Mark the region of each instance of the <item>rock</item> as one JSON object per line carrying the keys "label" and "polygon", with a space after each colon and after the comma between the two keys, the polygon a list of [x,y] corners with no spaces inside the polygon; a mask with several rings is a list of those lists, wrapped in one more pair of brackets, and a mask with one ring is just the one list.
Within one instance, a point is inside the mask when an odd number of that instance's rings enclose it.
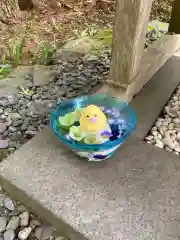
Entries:
{"label": "rock", "polygon": [[180,124],[180,119],[178,118],[174,118],[173,121],[175,124]]}
{"label": "rock", "polygon": [[21,119],[21,115],[18,113],[12,113],[10,114],[10,118],[12,121],[16,121],[20,119]]}
{"label": "rock", "polygon": [[8,132],[13,133],[17,131],[17,128],[12,126],[11,125],[8,129]]}
{"label": "rock", "polygon": [[157,121],[155,125],[158,129],[162,124],[162,122],[161,121]]}
{"label": "rock", "polygon": [[167,137],[163,139],[163,144],[172,150],[175,148],[175,145],[171,139],[172,138]]}
{"label": "rock", "polygon": [[12,122],[12,126],[17,127],[21,125],[22,125],[23,121],[24,120],[20,119],[18,120],[14,120],[16,121]]}
{"label": "rock", "polygon": [[6,230],[3,235],[4,240],[11,240],[15,239],[15,232],[13,230],[9,229],[10,230]]}
{"label": "rock", "polygon": [[42,86],[46,85],[52,81],[54,79],[55,71],[52,71],[49,67],[40,65],[35,65],[33,71],[33,84],[36,86]]}
{"label": "rock", "polygon": [[54,54],[53,57],[48,60],[49,64],[60,64],[57,67],[58,72],[61,72],[63,68],[62,63],[73,61],[77,61],[82,59],[81,58],[85,55],[82,53],[75,52],[70,50],[71,51],[66,50],[66,46],[64,49],[60,49],[60,51],[59,52]]}
{"label": "rock", "polygon": [[14,105],[18,103],[18,98],[16,97],[18,96],[12,95],[7,97],[9,104],[10,105]]}
{"label": "rock", "polygon": [[152,141],[153,140],[153,136],[151,135],[150,135],[146,137],[147,142],[148,141]]}
{"label": "rock", "polygon": [[18,238],[21,240],[26,240],[28,238],[32,231],[32,228],[30,227],[26,227],[28,228],[25,228],[18,233]]}
{"label": "rock", "polygon": [[168,128],[169,130],[173,130],[174,128],[174,123],[169,123]]}
{"label": "rock", "polygon": [[180,141],[180,132],[178,132],[176,138],[177,136],[177,140]]}
{"label": "rock", "polygon": [[54,240],[66,240],[65,237],[60,236],[58,236],[54,238],[56,239]]}
{"label": "rock", "polygon": [[16,208],[16,211],[20,213],[26,212],[27,210],[26,206],[22,205],[18,205]]}
{"label": "rock", "polygon": [[35,136],[37,132],[36,131],[32,131],[29,130],[25,131],[25,134],[31,137]]}
{"label": "rock", "polygon": [[180,146],[177,146],[177,148],[176,146],[174,150],[179,153],[180,153]]}
{"label": "rock", "polygon": [[35,227],[34,235],[37,239],[41,239],[42,231],[43,231],[42,227],[37,227],[36,229]]}
{"label": "rock", "polygon": [[29,123],[28,122],[24,122],[21,127],[21,131],[26,131],[28,129],[29,125]]}
{"label": "rock", "polygon": [[5,132],[7,127],[5,123],[0,123],[0,134],[4,133]]}
{"label": "rock", "polygon": [[55,232],[55,230],[52,226],[48,226],[44,224],[41,228],[42,228],[41,237],[40,239],[43,240],[45,240],[53,236]]}
{"label": "rock", "polygon": [[0,138],[0,149],[4,149],[8,147],[9,143],[9,141],[7,140],[1,140]]}
{"label": "rock", "polygon": [[19,132],[14,132],[9,135],[11,140],[12,141],[17,141],[21,139],[22,135],[22,133],[18,131]]}
{"label": "rock", "polygon": [[156,144],[154,145],[160,148],[163,148],[164,147],[164,143],[160,140],[156,139]]}
{"label": "rock", "polygon": [[9,106],[9,103],[7,99],[0,99],[0,106],[5,107]]}
{"label": "rock", "polygon": [[4,204],[4,200],[6,197],[6,195],[2,193],[0,193],[0,206],[2,206],[3,208]]}
{"label": "rock", "polygon": [[168,114],[173,117],[179,116],[178,115],[178,113],[177,113],[179,110],[179,106],[175,106],[171,108],[170,107]]}
{"label": "rock", "polygon": [[4,201],[4,205],[8,210],[13,211],[14,211],[15,207],[14,208],[14,204],[10,197],[6,197]]}
{"label": "rock", "polygon": [[36,219],[32,219],[30,222],[30,226],[34,226],[37,227],[41,225],[41,222]]}
{"label": "rock", "polygon": [[15,230],[19,227],[20,223],[20,218],[17,216],[12,216],[9,222],[6,227],[7,231],[8,229]]}
{"label": "rock", "polygon": [[74,40],[68,41],[61,49],[61,51],[75,52],[83,54],[87,54],[88,53],[92,50],[95,45],[96,42],[92,39],[90,37],[86,36],[87,37],[82,37]]}
{"label": "rock", "polygon": [[4,231],[6,229],[7,219],[6,217],[0,217],[0,233]]}
{"label": "rock", "polygon": [[0,206],[0,216],[6,216],[10,213],[9,212],[5,207]]}
{"label": "rock", "polygon": [[27,226],[29,222],[29,212],[27,211],[25,212],[24,212],[19,215],[20,219],[20,225],[23,226]]}

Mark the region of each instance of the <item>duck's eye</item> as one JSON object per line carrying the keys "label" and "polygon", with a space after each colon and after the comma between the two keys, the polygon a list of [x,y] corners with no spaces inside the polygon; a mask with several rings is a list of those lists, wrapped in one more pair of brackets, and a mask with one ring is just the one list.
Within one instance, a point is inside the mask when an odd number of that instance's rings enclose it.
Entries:
{"label": "duck's eye", "polygon": [[87,115],[85,116],[88,118],[91,116]]}
{"label": "duck's eye", "polygon": [[94,114],[94,117],[97,117],[97,114]]}

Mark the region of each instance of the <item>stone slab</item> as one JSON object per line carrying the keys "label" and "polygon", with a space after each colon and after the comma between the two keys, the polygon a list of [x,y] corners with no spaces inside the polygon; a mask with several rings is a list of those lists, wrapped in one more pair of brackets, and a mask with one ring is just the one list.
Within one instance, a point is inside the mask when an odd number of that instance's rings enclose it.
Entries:
{"label": "stone slab", "polygon": [[[46,209],[46,213],[41,210],[41,216],[44,214],[48,221],[54,222],[57,217],[56,228],[63,229],[64,234],[71,239],[116,240],[134,240],[143,235],[148,239],[161,239],[165,240],[176,239],[180,238],[180,194],[179,190],[180,182],[180,164],[179,157],[170,153],[147,144],[139,143],[135,140],[128,140],[120,149],[111,160],[100,163],[90,164],[77,158],[59,143],[57,139],[51,134],[50,130],[47,130],[37,136],[34,140],[29,142],[20,149],[13,155],[3,162],[0,167],[1,181],[3,177],[19,189],[11,188],[11,192],[16,196],[18,189],[27,194],[32,200],[27,203],[37,212],[40,205]],[[67,222],[69,227],[65,228]]]}
{"label": "stone slab", "polygon": [[19,66],[13,70],[7,77],[1,80],[0,81],[0,97],[3,97],[8,95],[17,94],[19,91],[19,87],[22,87],[27,88],[30,83],[31,85],[31,82],[27,76],[32,75],[32,67],[30,66]]}
{"label": "stone slab", "polygon": [[137,126],[132,136],[121,146],[112,159],[99,163],[88,163],[80,159],[64,147],[60,143],[48,129],[38,135],[22,147],[7,159],[0,163],[0,182],[4,188],[19,200],[24,201],[36,213],[47,220],[66,236],[73,240],[128,240],[141,239],[174,240],[180,238],[180,194],[179,190],[180,182],[180,164],[179,157],[171,153],[147,144],[143,143],[143,139],[161,111],[163,106],[179,83],[180,71],[179,73],[180,59],[176,53],[167,63],[153,78],[136,98],[131,103],[137,115]]}

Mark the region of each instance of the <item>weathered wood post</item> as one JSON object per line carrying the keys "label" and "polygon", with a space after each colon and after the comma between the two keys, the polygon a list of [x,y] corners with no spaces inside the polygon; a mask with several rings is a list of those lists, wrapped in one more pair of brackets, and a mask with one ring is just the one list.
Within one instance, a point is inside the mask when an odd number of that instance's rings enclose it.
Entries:
{"label": "weathered wood post", "polygon": [[180,0],[174,0],[174,1],[172,9],[170,23],[169,28],[169,32],[177,34],[180,34]]}
{"label": "weathered wood post", "polygon": [[152,0],[116,0],[115,22],[113,32],[113,40],[112,55],[111,66],[110,70],[109,79],[107,82],[108,89],[116,86],[116,92],[118,89],[125,88],[125,90],[135,77],[141,66],[141,58],[144,52],[146,30],[151,8],[152,4]]}

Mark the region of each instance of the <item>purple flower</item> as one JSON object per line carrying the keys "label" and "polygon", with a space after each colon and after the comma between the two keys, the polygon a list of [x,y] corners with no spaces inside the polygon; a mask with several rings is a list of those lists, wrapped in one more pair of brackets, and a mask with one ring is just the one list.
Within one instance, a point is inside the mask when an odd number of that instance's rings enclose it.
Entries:
{"label": "purple flower", "polygon": [[111,132],[107,131],[105,131],[101,133],[101,137],[102,136],[109,138],[112,136]]}

